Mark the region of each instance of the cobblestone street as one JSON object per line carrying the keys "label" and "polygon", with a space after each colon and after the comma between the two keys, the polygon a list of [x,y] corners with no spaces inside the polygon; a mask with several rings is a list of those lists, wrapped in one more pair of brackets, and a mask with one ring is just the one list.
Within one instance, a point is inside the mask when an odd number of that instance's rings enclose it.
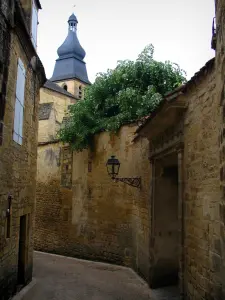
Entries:
{"label": "cobblestone street", "polygon": [[105,264],[79,260],[60,256],[37,252],[34,252],[34,277],[37,282],[32,289],[31,288],[23,299],[24,300],[145,300],[149,299],[154,300],[174,300],[179,298],[171,296],[175,291],[174,289],[151,291],[146,283],[141,279],[132,271],[126,268]]}

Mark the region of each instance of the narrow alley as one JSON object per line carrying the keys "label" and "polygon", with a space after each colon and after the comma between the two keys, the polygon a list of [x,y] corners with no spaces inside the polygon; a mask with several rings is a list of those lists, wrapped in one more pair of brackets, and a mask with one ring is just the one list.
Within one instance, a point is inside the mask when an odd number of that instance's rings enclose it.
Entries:
{"label": "narrow alley", "polygon": [[225,300],[225,58],[225,0],[143,1],[78,1],[74,6],[74,1],[34,0],[0,0],[0,300]]}
{"label": "narrow alley", "polygon": [[[43,253],[35,252],[34,257],[34,279],[36,280],[36,284],[29,290],[21,300],[129,300],[145,300],[149,299],[154,300],[175,300],[179,298],[172,295],[177,291],[172,288],[163,291],[159,290],[151,291],[146,283],[131,270],[127,268],[106,264],[87,261]],[[17,300],[19,295],[14,298]]]}

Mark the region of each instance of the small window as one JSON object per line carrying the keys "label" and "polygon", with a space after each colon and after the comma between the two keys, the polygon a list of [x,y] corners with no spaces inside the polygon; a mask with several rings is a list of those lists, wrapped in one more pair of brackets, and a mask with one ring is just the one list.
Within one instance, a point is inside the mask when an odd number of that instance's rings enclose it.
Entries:
{"label": "small window", "polygon": [[80,84],[79,89],[79,99],[83,98],[82,97],[82,86]]}
{"label": "small window", "polygon": [[2,145],[3,141],[3,130],[4,126],[3,121],[5,109],[5,98],[3,94],[4,93],[0,93],[0,145]]}
{"label": "small window", "polygon": [[68,86],[65,84],[64,83],[63,89],[67,91],[68,90]]}
{"label": "small window", "polygon": [[11,234],[11,207],[12,199],[10,195],[8,198],[8,205],[6,213],[6,238],[10,238]]}
{"label": "small window", "polygon": [[88,171],[89,173],[92,172],[92,161],[89,160],[88,163]]}
{"label": "small window", "polygon": [[6,220],[6,238],[10,238],[11,234],[11,215],[9,215],[11,214],[7,215]]}
{"label": "small window", "polygon": [[17,79],[16,88],[16,97],[15,106],[14,123],[13,140],[19,144],[22,145],[23,130],[23,125],[24,105],[25,83],[25,68],[22,61],[19,58],[18,63]]}
{"label": "small window", "polygon": [[3,123],[4,122],[0,121],[0,145],[2,145],[3,141]]}
{"label": "small window", "polygon": [[36,50],[37,46],[37,34],[38,18],[38,10],[34,1],[35,0],[33,0],[32,5],[32,16],[31,33],[31,39]]}

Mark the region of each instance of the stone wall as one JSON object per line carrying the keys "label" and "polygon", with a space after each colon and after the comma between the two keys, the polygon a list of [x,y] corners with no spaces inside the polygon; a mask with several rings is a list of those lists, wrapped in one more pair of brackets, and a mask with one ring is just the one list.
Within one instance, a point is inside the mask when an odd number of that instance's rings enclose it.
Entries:
{"label": "stone wall", "polygon": [[[20,217],[26,215],[26,223],[24,228],[26,232],[24,260],[25,280],[24,284],[28,282],[32,279],[33,233],[32,222],[34,211],[36,173],[37,141],[37,137],[38,117],[37,119],[39,96],[39,89],[40,83],[33,71],[29,66],[30,58],[28,54],[26,55],[19,39],[14,31],[11,33],[10,58],[4,120],[3,142],[0,146],[0,238],[0,291],[1,299],[8,299],[16,290],[17,282],[20,226]],[[12,136],[14,120],[16,85],[18,62],[18,57],[23,61],[26,71],[25,98],[24,106],[23,143],[20,145],[14,142]],[[12,196],[12,203],[10,213],[10,220],[8,223],[6,212],[8,205],[9,194]],[[35,80],[36,86],[36,90],[32,89]],[[10,225],[7,231],[7,224]],[[27,46],[29,47],[30,39]]]}
{"label": "stone wall", "polygon": [[38,130],[38,142],[40,143],[44,143],[50,141],[55,140],[56,136],[56,130],[57,126],[55,112],[54,106],[52,105],[53,106],[52,108],[48,119],[39,121]]}
{"label": "stone wall", "polygon": [[217,247],[216,254],[214,257],[214,261],[217,260],[217,267],[215,271],[214,284],[213,288],[213,292],[216,297],[223,299],[225,298],[225,233],[225,167],[225,130],[224,126],[225,114],[225,50],[225,33],[224,29],[225,25],[225,2],[221,0],[216,0],[216,20],[217,24],[216,35],[216,84],[217,98],[219,102],[220,110],[220,125],[221,123],[219,134],[220,156],[220,202],[218,203],[219,207],[219,213],[216,234],[216,240],[215,240]]}
{"label": "stone wall", "polygon": [[[55,118],[57,123],[61,124],[68,110],[68,106],[75,103],[76,100],[72,98],[52,90],[45,88],[41,88],[40,93],[40,104],[45,103],[53,103],[53,109],[55,113]],[[39,127],[39,134],[42,134],[42,128],[41,130]],[[57,131],[56,129],[55,133],[55,135]],[[46,130],[44,129],[43,129],[44,132]]]}
{"label": "stone wall", "polygon": [[[169,234],[164,234],[164,228],[169,212],[167,200],[169,195],[165,195],[166,183],[162,181],[157,173],[157,163],[164,164],[164,158],[174,152],[178,166],[178,202],[179,238],[179,269],[180,289],[183,299],[193,300],[204,299],[223,299],[224,276],[223,271],[223,252],[224,228],[221,221],[224,217],[221,197],[222,183],[220,188],[220,176],[222,182],[224,175],[224,167],[220,169],[220,157],[223,158],[223,150],[219,153],[220,144],[223,143],[223,130],[219,140],[218,136],[221,128],[221,111],[220,107],[221,89],[218,85],[217,76],[217,65],[213,58],[184,86],[166,97],[158,110],[156,115],[149,119],[143,128],[139,130],[139,134],[149,138],[150,143],[155,142],[150,148],[150,156],[154,169],[152,201],[153,201],[152,221],[151,246],[151,258],[150,283],[152,279],[151,275],[158,276],[161,281],[162,272],[155,272],[158,263],[157,258],[161,256],[162,269],[167,268],[166,261],[163,261],[166,254],[168,259],[169,251],[162,256],[162,249],[158,248],[159,241],[163,240],[165,248]],[[170,140],[164,134],[172,124],[177,128]],[[174,119],[167,116],[174,111]],[[160,219],[164,212],[167,216]],[[161,231],[156,235],[155,230]],[[180,114],[181,105],[183,110]],[[159,281],[158,286],[163,283]],[[173,199],[170,199],[171,205]],[[178,120],[175,116],[179,116]]]}
{"label": "stone wall", "polygon": [[220,249],[220,237],[219,232],[220,228],[219,217],[220,187],[219,189],[219,152],[218,135],[220,124],[220,118],[219,105],[216,90],[215,71],[215,67],[214,63],[210,63],[188,86],[184,96],[188,102],[188,108],[185,115],[184,124],[184,187],[185,223],[184,227],[185,233],[184,247],[185,251],[184,272],[184,280],[186,287],[187,299],[193,300],[202,299],[221,299],[213,293],[218,283],[215,275],[220,264],[220,260],[217,254]]}
{"label": "stone wall", "polygon": [[[61,145],[58,143],[54,144],[47,144],[38,147],[38,164],[37,179],[36,202],[35,232],[34,242],[36,250],[44,250],[42,251],[64,254],[62,250],[65,249],[65,244],[68,240],[69,230],[69,226],[71,218],[72,196],[70,190],[66,189],[61,186]],[[66,220],[64,219],[66,214]]]}
{"label": "stone wall", "polygon": [[[96,137],[94,151],[85,151],[73,154],[73,171],[72,190],[61,185],[61,179],[65,174],[65,166],[69,174],[71,158],[63,156],[63,151],[61,148],[61,166],[57,165],[59,154],[58,144],[39,147],[39,163],[37,197],[37,205],[35,247],[39,250],[53,252],[61,254],[120,264],[134,267],[144,278],[148,279],[149,259],[149,209],[150,169],[148,159],[148,143],[144,139],[134,144],[133,140],[136,126],[123,126],[118,134],[102,133]],[[108,158],[113,154],[117,156],[121,163],[120,177],[142,176],[142,190],[120,183],[114,183],[108,176],[105,164]]]}

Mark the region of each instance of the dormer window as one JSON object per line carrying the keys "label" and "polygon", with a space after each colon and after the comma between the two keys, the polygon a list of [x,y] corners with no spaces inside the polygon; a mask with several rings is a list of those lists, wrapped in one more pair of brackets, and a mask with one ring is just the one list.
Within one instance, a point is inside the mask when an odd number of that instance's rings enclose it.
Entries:
{"label": "dormer window", "polygon": [[65,91],[68,91],[68,86],[65,84],[64,83],[63,88]]}
{"label": "dormer window", "polygon": [[37,46],[37,33],[38,17],[38,9],[34,0],[32,2],[32,13],[31,34],[31,39],[36,50]]}

